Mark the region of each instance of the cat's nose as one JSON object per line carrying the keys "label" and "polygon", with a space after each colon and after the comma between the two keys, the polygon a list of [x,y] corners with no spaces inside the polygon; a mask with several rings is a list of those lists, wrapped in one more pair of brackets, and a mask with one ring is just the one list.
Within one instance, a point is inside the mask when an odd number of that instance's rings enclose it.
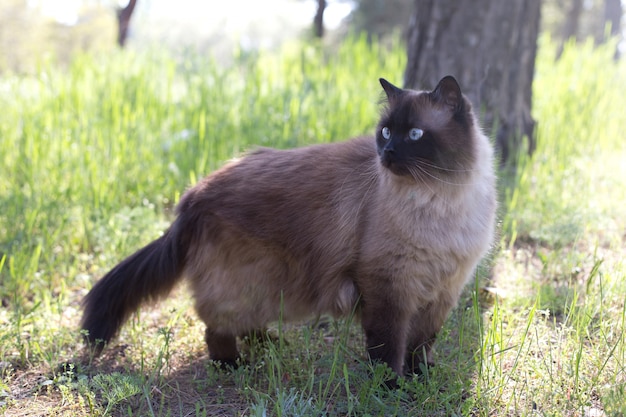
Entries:
{"label": "cat's nose", "polygon": [[384,153],[387,154],[391,154],[395,153],[395,150],[391,142],[388,142],[383,149]]}

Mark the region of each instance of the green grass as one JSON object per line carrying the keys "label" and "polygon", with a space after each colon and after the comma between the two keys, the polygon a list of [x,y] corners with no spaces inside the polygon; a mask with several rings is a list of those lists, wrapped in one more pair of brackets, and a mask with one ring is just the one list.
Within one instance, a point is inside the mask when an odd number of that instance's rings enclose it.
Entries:
{"label": "green grass", "polygon": [[502,177],[500,244],[447,322],[435,348],[438,365],[421,378],[404,380],[400,390],[389,392],[382,384],[388,371],[382,366],[372,370],[366,360],[362,333],[351,321],[275,325],[275,343],[244,347],[250,364],[233,372],[220,371],[207,360],[202,330],[184,286],[176,290],[170,299],[136,314],[100,358],[85,362],[79,331],[80,301],[96,280],[118,261],[159,234],[170,222],[174,205],[187,186],[253,145],[284,147],[339,140],[371,132],[376,123],[380,76],[400,84],[406,55],[402,45],[369,45],[362,39],[353,39],[332,52],[313,46],[291,45],[276,54],[235,54],[232,66],[224,68],[207,57],[190,54],[175,59],[165,53],[138,54],[128,51],[103,56],[77,56],[68,72],[45,64],[37,77],[0,76],[0,306],[0,411],[8,415],[249,415],[253,416],[476,415],[590,415],[603,409],[606,415],[625,415],[626,368],[625,318],[626,268],[622,259],[626,243],[626,65],[612,62],[612,48],[568,47],[560,61],[553,62],[554,47],[543,38],[534,86],[534,117],[539,120],[538,149],[533,159],[523,158],[516,173]]}

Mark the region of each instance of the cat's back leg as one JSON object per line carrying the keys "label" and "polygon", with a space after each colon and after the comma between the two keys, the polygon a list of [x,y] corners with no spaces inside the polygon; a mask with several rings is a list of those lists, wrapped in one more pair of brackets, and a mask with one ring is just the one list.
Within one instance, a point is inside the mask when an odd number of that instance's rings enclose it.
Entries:
{"label": "cat's back leg", "polygon": [[217,331],[208,327],[205,331],[205,339],[208,349],[210,359],[221,363],[221,364],[235,367],[240,356],[236,343],[236,336],[231,333]]}
{"label": "cat's back leg", "polygon": [[397,375],[402,375],[406,345],[407,329],[409,325],[409,316],[393,301],[393,297],[378,291],[378,295],[372,295],[364,292],[361,304],[361,324],[365,333],[369,358],[374,362],[380,361],[386,363]]}

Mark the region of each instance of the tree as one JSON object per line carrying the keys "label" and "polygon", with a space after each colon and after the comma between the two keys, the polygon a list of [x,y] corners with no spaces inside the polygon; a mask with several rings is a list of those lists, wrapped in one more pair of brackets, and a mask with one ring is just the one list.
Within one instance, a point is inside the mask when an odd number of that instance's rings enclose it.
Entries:
{"label": "tree", "polygon": [[126,7],[121,7],[117,9],[118,31],[118,44],[120,47],[124,47],[128,36],[128,32],[131,18],[137,2],[136,0],[129,0],[129,1]]}
{"label": "tree", "polygon": [[[615,37],[619,37],[621,32],[621,19],[623,11],[621,0],[605,0],[604,6],[603,27],[604,32],[601,41],[607,41],[607,35],[612,38]],[[619,48],[616,48],[615,55],[615,60],[619,59],[620,52]],[[607,32],[607,27],[609,28],[608,33]]]}
{"label": "tree", "polygon": [[[621,0],[542,0],[542,29],[550,33],[554,39],[558,40],[560,44],[556,57],[560,57],[565,43],[569,41],[584,41],[591,37],[595,39],[596,44],[601,44],[616,37],[618,42],[622,39],[621,23],[623,8]],[[619,48],[614,56],[619,59]]]}
{"label": "tree", "polygon": [[353,29],[357,32],[366,32],[370,38],[380,38],[398,31],[404,34],[409,24],[409,18],[413,9],[413,0],[354,0],[354,9],[350,16],[350,23]]}
{"label": "tree", "polygon": [[326,8],[327,4],[326,0],[318,0],[318,5],[315,17],[314,18],[314,33],[317,38],[322,38],[324,34],[324,12]]}
{"label": "tree", "polygon": [[524,149],[524,138],[528,139],[525,151],[531,154],[535,147],[535,122],[531,116],[532,83],[536,56],[541,4],[541,0],[415,0],[415,6],[408,30],[408,59],[404,79],[406,87],[423,89],[433,87],[442,76],[450,74],[456,77],[481,119],[484,127],[495,139],[502,163],[513,162],[516,154]]}
{"label": "tree", "polygon": [[562,39],[561,43],[557,52],[557,57],[560,57],[563,51],[565,43],[571,38],[576,38],[579,32],[579,28],[580,18],[583,7],[583,0],[571,0],[571,3],[566,15],[564,23],[562,29]]}
{"label": "tree", "polygon": [[604,9],[604,18],[605,26],[610,24],[609,36],[616,36],[620,33],[621,27],[621,19],[623,12],[621,0],[605,0]]}

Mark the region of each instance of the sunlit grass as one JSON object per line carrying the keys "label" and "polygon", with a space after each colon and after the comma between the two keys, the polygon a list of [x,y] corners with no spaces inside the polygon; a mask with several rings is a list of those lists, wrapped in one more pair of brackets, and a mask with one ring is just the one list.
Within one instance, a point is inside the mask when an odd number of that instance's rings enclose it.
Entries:
{"label": "sunlit grass", "polygon": [[491,354],[502,357],[502,365],[492,368],[506,375],[499,377],[496,390],[491,380],[485,386],[499,392],[495,398],[509,410],[520,410],[563,415],[589,415],[604,409],[608,415],[624,414],[624,402],[616,393],[623,393],[626,382],[624,320],[625,271],[623,261],[626,215],[626,116],[623,92],[626,87],[626,67],[623,61],[617,64],[613,62],[613,44],[598,49],[590,42],[583,45],[569,45],[559,62],[552,61],[554,50],[544,37],[534,85],[534,114],[538,121],[538,149],[532,159],[523,158],[514,188],[507,190],[504,203],[507,211],[503,219],[502,251],[496,263],[494,282],[505,294],[497,309],[506,316],[489,318],[492,328],[486,337],[497,330],[505,339],[510,351],[502,351],[501,344],[491,348]]}
{"label": "sunlit grass", "polygon": [[184,286],[156,308],[144,308],[126,324],[119,339],[89,366],[76,361],[82,352],[78,329],[81,297],[106,270],[160,233],[171,220],[172,209],[185,188],[230,159],[255,146],[291,147],[370,134],[377,120],[380,76],[400,84],[406,54],[401,44],[388,47],[354,38],[332,53],[313,45],[291,45],[278,54],[248,55],[238,51],[227,69],[209,58],[192,54],[176,59],[159,52],[140,54],[127,51],[99,57],[79,56],[67,71],[45,66],[37,77],[0,77],[0,317],[0,409],[9,415],[28,409],[67,415],[367,415],[582,415],[604,409],[608,415],[624,413],[626,351],[624,339],[626,272],[622,259],[626,221],[626,64],[612,62],[612,47],[570,46],[555,64],[553,46],[543,38],[535,77],[533,114],[538,121],[538,148],[533,159],[523,159],[512,181],[503,180],[503,209],[499,247],[494,248],[492,280],[487,280],[487,264],[448,321],[437,344],[438,365],[422,377],[404,381],[401,390],[389,393],[381,384],[388,370],[368,366],[359,327],[348,322],[274,328],[280,341],[248,350],[250,365],[229,374],[213,367],[207,360],[200,323]]}

